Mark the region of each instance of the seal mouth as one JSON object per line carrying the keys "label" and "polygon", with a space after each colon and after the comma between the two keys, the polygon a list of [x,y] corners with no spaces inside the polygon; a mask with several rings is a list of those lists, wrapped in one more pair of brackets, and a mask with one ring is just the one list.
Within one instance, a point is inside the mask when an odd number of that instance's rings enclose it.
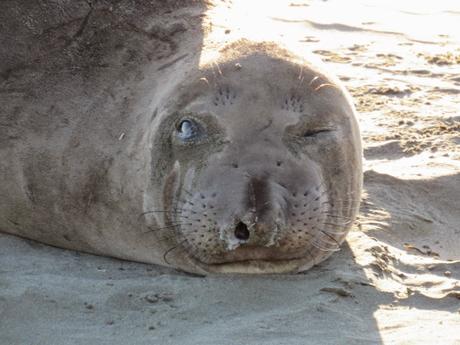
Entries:
{"label": "seal mouth", "polygon": [[263,246],[244,244],[242,244],[236,248],[221,254],[221,256],[210,262],[207,264],[222,264],[238,262],[257,261],[288,261],[303,258],[305,253],[305,248],[294,251],[284,251],[278,246],[273,245],[271,246]]}
{"label": "seal mouth", "polygon": [[[296,256],[291,253],[284,253],[284,255],[273,255],[273,248],[265,248],[250,246],[244,246],[228,252],[221,262],[208,263],[188,254],[187,255],[194,264],[209,273],[231,273],[254,274],[267,274],[290,273],[294,273],[311,268],[316,263],[311,256],[298,254]],[[271,250],[272,255],[269,254]]]}
{"label": "seal mouth", "polygon": [[298,273],[296,272],[307,270],[316,264],[310,258],[284,259],[275,259],[271,260],[263,259],[227,262],[216,264],[206,264],[192,257],[193,262],[202,269],[210,273],[229,273],[252,274],[263,274]]}

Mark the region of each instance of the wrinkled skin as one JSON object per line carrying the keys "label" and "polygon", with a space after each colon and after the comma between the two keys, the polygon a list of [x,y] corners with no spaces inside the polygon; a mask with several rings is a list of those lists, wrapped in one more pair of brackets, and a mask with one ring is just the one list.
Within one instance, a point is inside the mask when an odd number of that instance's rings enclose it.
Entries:
{"label": "wrinkled skin", "polygon": [[22,2],[10,0],[0,7],[0,18],[4,25],[0,35],[1,44],[10,48],[0,51],[0,231],[60,247],[119,258],[169,266],[195,273],[220,272],[268,273],[302,271],[323,260],[339,247],[354,220],[358,207],[362,180],[360,139],[351,101],[336,80],[273,43],[233,42],[216,52],[215,57],[202,63],[201,21],[205,6],[199,1],[140,2],[133,8],[130,1],[111,2],[61,1]]}
{"label": "wrinkled skin", "polygon": [[212,272],[287,272],[307,269],[337,250],[353,222],[358,208],[361,185],[361,149],[359,135],[352,107],[341,89],[335,83],[310,67],[304,62],[273,44],[255,44],[243,41],[238,42],[223,50],[219,59],[203,66],[178,86],[176,98],[162,109],[158,119],[159,128],[154,135],[154,146],[161,149],[152,151],[152,166],[164,166],[162,170],[153,168],[152,195],[145,203],[145,216],[155,224],[153,228],[159,238],[171,243],[170,251],[165,257],[166,262],[182,255],[188,256],[195,265]]}

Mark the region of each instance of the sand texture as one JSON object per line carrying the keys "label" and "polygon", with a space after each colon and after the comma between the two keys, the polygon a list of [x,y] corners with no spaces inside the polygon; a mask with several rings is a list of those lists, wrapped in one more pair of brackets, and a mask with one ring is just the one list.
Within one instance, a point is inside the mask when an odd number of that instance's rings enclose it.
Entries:
{"label": "sand texture", "polygon": [[54,248],[8,235],[0,235],[0,345],[103,344],[267,344],[280,345],[313,344],[460,344],[460,5],[455,1],[361,1],[278,1],[278,2],[246,1],[221,2],[207,13],[204,23],[208,46],[241,37],[277,40],[297,50],[319,56],[344,83],[355,100],[364,144],[364,193],[359,217],[342,250],[323,263],[303,274],[270,276],[218,276],[198,277],[155,266],[122,261]]}

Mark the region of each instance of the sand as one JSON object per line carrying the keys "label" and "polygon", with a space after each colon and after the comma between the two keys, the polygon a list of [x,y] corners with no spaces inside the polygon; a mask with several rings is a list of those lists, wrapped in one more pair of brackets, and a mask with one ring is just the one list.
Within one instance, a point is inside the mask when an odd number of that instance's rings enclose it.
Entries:
{"label": "sand", "polygon": [[198,277],[155,266],[122,261],[63,250],[6,235],[0,235],[0,344],[233,344],[460,344],[460,30],[460,6],[453,1],[366,1],[278,1],[270,6],[260,1],[246,2],[236,1],[222,3],[207,14],[207,40],[235,39],[250,34],[250,38],[279,40],[297,49],[317,55],[339,76],[354,97],[364,142],[365,171],[363,200],[360,215],[342,250],[323,263],[303,274],[270,276],[218,276]]}

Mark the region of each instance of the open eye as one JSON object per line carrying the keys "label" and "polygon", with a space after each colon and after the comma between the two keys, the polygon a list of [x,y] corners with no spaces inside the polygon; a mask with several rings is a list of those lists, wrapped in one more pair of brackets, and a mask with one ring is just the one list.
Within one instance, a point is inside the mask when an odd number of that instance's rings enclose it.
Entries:
{"label": "open eye", "polygon": [[177,129],[176,127],[178,137],[183,140],[188,140],[192,139],[196,137],[200,134],[200,126],[194,121],[190,119],[184,119],[178,124]]}

